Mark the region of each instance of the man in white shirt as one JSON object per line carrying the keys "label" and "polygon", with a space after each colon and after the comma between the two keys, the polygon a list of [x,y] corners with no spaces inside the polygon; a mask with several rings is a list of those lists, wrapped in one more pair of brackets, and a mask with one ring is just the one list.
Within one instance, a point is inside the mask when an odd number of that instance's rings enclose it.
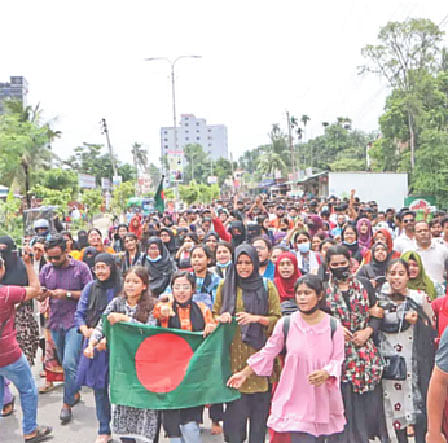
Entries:
{"label": "man in white shirt", "polygon": [[411,211],[406,211],[401,214],[401,219],[402,229],[405,231],[397,237],[394,242],[394,250],[401,254],[409,250],[416,250],[415,231],[415,212]]}
{"label": "man in white shirt", "polygon": [[446,246],[432,242],[431,232],[428,223],[424,221],[420,221],[415,224],[415,235],[417,246],[414,250],[421,256],[423,265],[426,272],[433,282],[442,285],[444,284],[445,263],[448,259],[448,249]]}

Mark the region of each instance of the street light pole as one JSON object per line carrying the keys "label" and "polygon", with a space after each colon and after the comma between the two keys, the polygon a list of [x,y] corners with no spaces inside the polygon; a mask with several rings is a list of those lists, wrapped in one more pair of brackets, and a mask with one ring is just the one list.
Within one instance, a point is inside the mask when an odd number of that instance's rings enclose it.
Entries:
{"label": "street light pole", "polygon": [[[186,55],[184,56],[179,56],[173,60],[166,57],[155,57],[145,58],[145,61],[154,61],[161,60],[166,61],[170,64],[171,68],[171,78],[172,100],[173,123],[174,135],[174,150],[177,154],[177,130],[176,109],[175,86],[175,65],[180,59],[187,58],[201,58],[201,56],[195,55]],[[182,163],[184,160],[184,156],[182,152]]]}

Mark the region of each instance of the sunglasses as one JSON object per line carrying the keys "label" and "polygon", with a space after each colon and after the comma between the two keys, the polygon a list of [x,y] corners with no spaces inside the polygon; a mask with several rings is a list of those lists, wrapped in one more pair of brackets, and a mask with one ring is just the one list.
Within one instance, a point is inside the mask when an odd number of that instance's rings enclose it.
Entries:
{"label": "sunglasses", "polygon": [[412,219],[407,219],[403,220],[404,225],[405,224],[412,223],[415,221]]}
{"label": "sunglasses", "polygon": [[57,261],[61,259],[61,255],[55,255],[53,256],[49,256],[46,258],[50,261]]}

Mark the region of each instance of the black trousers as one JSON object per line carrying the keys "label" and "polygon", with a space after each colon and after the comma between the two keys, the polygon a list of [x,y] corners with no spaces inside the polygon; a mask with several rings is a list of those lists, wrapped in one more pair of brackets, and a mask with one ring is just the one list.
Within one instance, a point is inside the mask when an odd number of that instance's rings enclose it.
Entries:
{"label": "black trousers", "polygon": [[224,406],[223,402],[218,404],[212,404],[209,409],[209,416],[212,421],[212,422],[217,423],[224,420]]}
{"label": "black trousers", "polygon": [[247,418],[250,420],[249,443],[259,443],[264,441],[267,427],[267,417],[268,419],[271,396],[270,391],[249,394],[241,393],[241,398],[232,402],[227,404],[226,410],[224,414],[224,432],[225,440],[230,443],[243,443],[246,439]]}

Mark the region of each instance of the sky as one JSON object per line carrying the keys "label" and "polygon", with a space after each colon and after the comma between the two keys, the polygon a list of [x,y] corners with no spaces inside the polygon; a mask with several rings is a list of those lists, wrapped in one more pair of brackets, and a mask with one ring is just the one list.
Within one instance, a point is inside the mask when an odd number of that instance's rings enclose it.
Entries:
{"label": "sky", "polygon": [[[130,148],[135,141],[148,147],[150,161],[158,163],[160,155],[160,126],[172,126],[170,66],[167,62],[143,60],[149,57],[167,57],[171,59],[184,55],[200,55],[201,59],[182,59],[176,63],[176,101],[178,122],[181,113],[191,113],[206,119],[209,124],[224,124],[228,126],[229,148],[235,159],[246,150],[269,142],[268,134],[274,122],[286,130],[286,110],[298,117],[306,113],[311,119],[305,132],[308,139],[323,133],[322,122],[334,122],[339,117],[351,117],[353,128],[376,132],[388,91],[384,81],[373,75],[358,76],[356,68],[364,63],[360,50],[366,44],[375,43],[379,29],[389,21],[402,21],[409,17],[428,18],[439,24],[448,14],[448,2],[444,0],[341,0],[337,1],[261,0],[214,0],[114,1],[95,0],[33,1],[15,0],[1,3],[0,50],[0,82],[8,82],[10,75],[24,75],[29,83],[28,105],[39,104],[44,111],[43,118],[63,135],[53,143],[54,152],[65,159],[84,142],[105,144],[105,139],[100,130],[100,119],[106,118],[114,151],[121,161],[131,162]],[[448,19],[441,28],[448,33]]]}

